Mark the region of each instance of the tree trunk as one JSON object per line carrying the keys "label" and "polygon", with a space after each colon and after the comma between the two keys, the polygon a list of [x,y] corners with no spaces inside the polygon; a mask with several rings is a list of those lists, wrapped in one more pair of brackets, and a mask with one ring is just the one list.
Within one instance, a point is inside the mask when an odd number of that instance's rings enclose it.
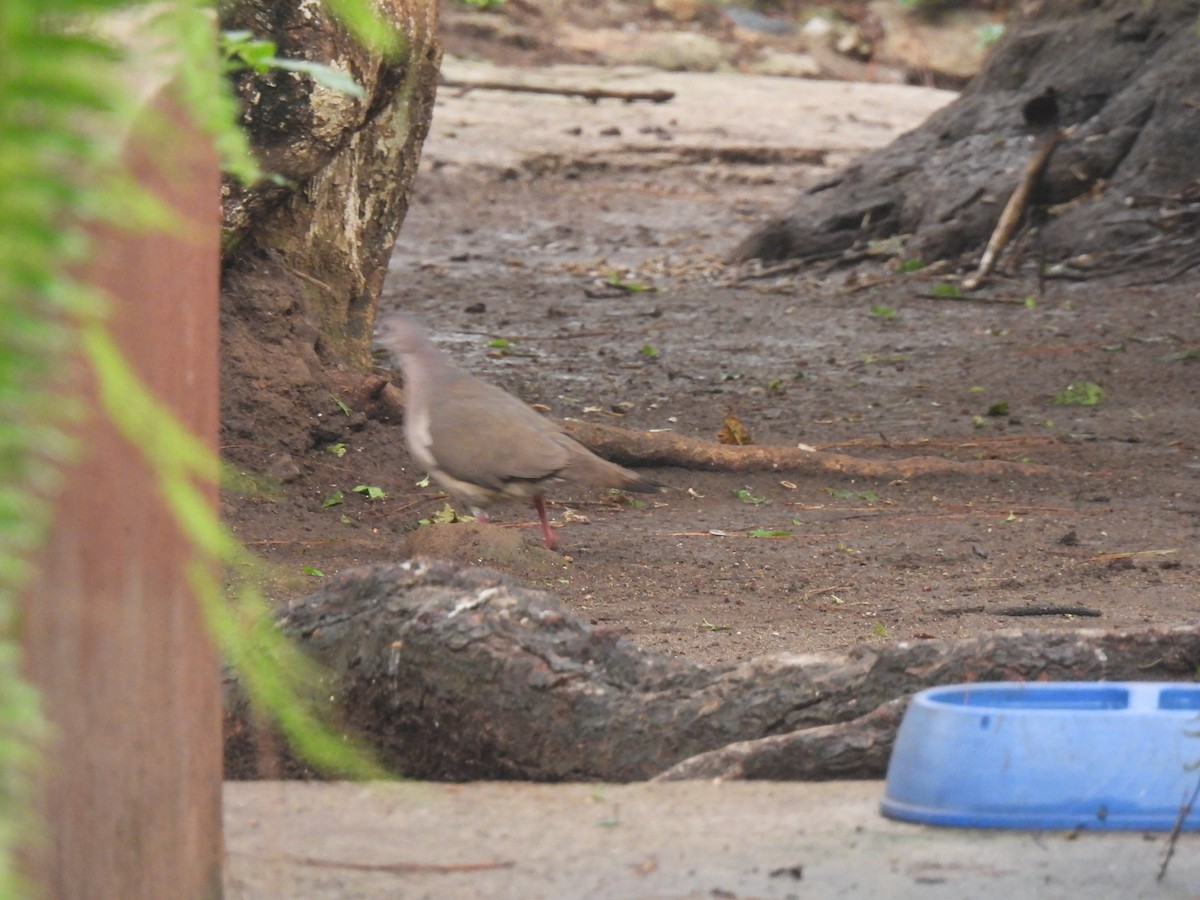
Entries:
{"label": "tree trunk", "polygon": [[[732,254],[737,259],[830,258],[864,241],[908,235],[905,257],[930,261],[980,252],[1037,148],[1032,131],[1060,128],[1067,132],[1053,153],[1032,199],[1036,205],[1055,204],[1040,234],[1041,252],[1049,260],[1085,253],[1117,253],[1124,261],[1132,258],[1131,243],[1141,247],[1139,259],[1164,259],[1191,245],[1200,222],[1194,149],[1200,140],[1200,40],[1195,32],[1200,2],[1044,0],[1027,19],[1013,23],[980,74],[967,86],[960,98],[887,147],[862,157],[831,180],[810,188],[786,215],[755,230]],[[1058,121],[1038,121],[1036,105],[1025,115],[1027,103],[1054,87]]]}
{"label": "tree trunk", "polygon": [[276,41],[278,57],[314,61],[350,73],[367,93],[360,99],[315,84],[309,77],[275,68],[263,75],[245,71],[235,78],[246,128],[265,172],[276,177],[246,189],[228,178],[223,186],[224,279],[222,296],[223,418],[227,444],[254,438],[269,420],[288,436],[289,450],[300,451],[331,437],[321,432],[342,413],[331,398],[346,366],[361,372],[368,367],[376,306],[431,118],[441,51],[436,38],[437,0],[388,0],[375,4],[376,11],[405,30],[405,49],[400,60],[388,61],[365,50],[317,5],[265,0],[242,0],[222,7],[222,28],[249,30],[257,37]]}
{"label": "tree trunk", "polygon": [[[933,640],[857,648],[848,655],[771,655],[738,665],[702,666],[645,652],[616,634],[589,625],[565,609],[552,594],[520,586],[497,572],[418,560],[399,565],[377,565],[347,572],[282,615],[281,624],[332,672],[328,691],[348,727],[364,735],[386,764],[405,776],[449,780],[493,779],[629,781],[653,777],[694,756],[719,751],[675,770],[676,774],[719,774],[779,778],[877,777],[882,775],[906,697],[927,685],[986,680],[1191,679],[1200,660],[1200,631],[1125,634],[1083,630],[1053,634],[1000,633],[957,643]],[[227,715],[227,771],[234,778],[254,775],[254,749],[244,709],[234,694]],[[756,747],[729,746],[766,739]]]}

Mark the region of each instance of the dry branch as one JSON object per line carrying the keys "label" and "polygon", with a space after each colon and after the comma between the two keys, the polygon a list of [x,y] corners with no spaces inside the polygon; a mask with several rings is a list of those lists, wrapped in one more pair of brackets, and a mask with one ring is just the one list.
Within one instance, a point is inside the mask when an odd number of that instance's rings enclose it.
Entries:
{"label": "dry branch", "polygon": [[870,460],[842,454],[788,447],[755,445],[739,446],[708,442],[672,432],[640,432],[594,423],[565,422],[564,426],[577,439],[602,456],[627,466],[656,466],[711,471],[784,471],[807,474],[832,474],[889,481],[955,474],[1002,477],[1041,475],[1060,471],[1046,466],[993,459],[962,461],[922,456],[891,460]]}
{"label": "dry branch", "polygon": [[974,290],[990,274],[999,255],[1008,244],[1022,219],[1033,191],[1055,148],[1063,136],[1061,132],[1055,129],[1040,140],[1020,182],[1007,203],[983,254],[976,274],[964,279],[963,286],[965,290]]}
{"label": "dry branch", "polygon": [[591,103],[596,103],[602,99],[618,99],[627,103],[646,101],[658,104],[672,100],[676,94],[672,91],[664,89],[645,91],[624,91],[600,88],[583,88],[577,89],[560,87],[540,86],[510,82],[498,82],[492,81],[470,82],[448,79],[443,79],[439,82],[443,87],[456,88],[465,94],[473,90],[492,90],[577,97],[584,99]]}

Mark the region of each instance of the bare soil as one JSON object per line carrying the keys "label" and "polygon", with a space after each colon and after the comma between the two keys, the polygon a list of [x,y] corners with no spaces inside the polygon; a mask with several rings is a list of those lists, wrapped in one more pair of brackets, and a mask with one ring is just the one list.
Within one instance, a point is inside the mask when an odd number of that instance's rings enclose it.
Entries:
{"label": "bare soil", "polygon": [[[646,649],[709,663],[779,652],[841,651],[863,642],[965,637],[1002,629],[1159,628],[1200,623],[1196,549],[1200,528],[1200,280],[1145,270],[1102,281],[1047,281],[1042,290],[1028,267],[963,300],[939,296],[935,275],[901,275],[872,257],[853,269],[811,267],[767,277],[719,261],[752,227],[788,202],[816,171],[777,157],[663,159],[648,154],[607,162],[596,152],[614,139],[589,128],[591,103],[559,100],[564,129],[579,127],[579,156],[532,168],[447,163],[438,148],[471,136],[449,119],[437,120],[380,306],[380,318],[402,308],[424,319],[442,347],[464,366],[557,416],[716,440],[732,410],[758,445],[807,446],[881,460],[915,456],[964,461],[1003,459],[1046,467],[1002,477],[970,469],[906,480],[861,480],[837,474],[744,473],[664,468],[647,473],[671,488],[660,497],[630,499],[566,487],[548,499],[561,528],[559,552],[543,550],[532,508],[499,508],[491,524],[419,525],[446,504],[408,459],[399,423],[351,411],[330,415],[328,442],[285,456],[268,417],[255,440],[224,448],[246,477],[224,493],[226,519],[269,566],[271,594],[281,602],[313,590],[322,573],[423,553],[495,568],[553,592],[592,621],[624,632]],[[1104,390],[1095,405],[1063,405],[1055,396],[1090,381]],[[254,402],[253,382],[232,386],[242,404]],[[381,486],[387,498],[369,500],[356,486]],[[671,141],[670,111],[664,108],[663,143]]]}

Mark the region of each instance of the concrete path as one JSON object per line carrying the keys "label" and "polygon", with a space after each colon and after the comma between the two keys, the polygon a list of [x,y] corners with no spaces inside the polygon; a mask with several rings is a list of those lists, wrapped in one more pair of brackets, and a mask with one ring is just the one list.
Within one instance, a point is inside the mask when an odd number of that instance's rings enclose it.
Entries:
{"label": "concrete path", "polygon": [[371,785],[261,782],[225,785],[228,900],[439,898],[537,900],[677,898],[831,898],[1052,900],[1056,898],[1200,898],[1200,834],[1183,834],[1164,882],[1155,879],[1166,835],[1134,833],[1041,833],[937,829],[888,821],[877,813],[883,782],[789,783],[731,783],[695,782],[625,785],[533,785],[508,783]]}
{"label": "concrete path", "polygon": [[521,69],[447,58],[440,70],[452,83],[521,85],[546,89],[601,89],[627,92],[669,90],[676,96],[668,103],[627,103],[612,99],[589,103],[576,97],[495,90],[468,90],[443,85],[439,90],[434,118],[421,160],[424,167],[452,166],[494,172],[525,169],[536,172],[576,165],[639,170],[708,160],[725,165],[752,159],[762,164],[799,165],[830,173],[865,151],[882,146],[917,125],[956,96],[953,92],[906,86],[806,80],[727,73],[678,73],[639,67],[556,66],[543,69]]}

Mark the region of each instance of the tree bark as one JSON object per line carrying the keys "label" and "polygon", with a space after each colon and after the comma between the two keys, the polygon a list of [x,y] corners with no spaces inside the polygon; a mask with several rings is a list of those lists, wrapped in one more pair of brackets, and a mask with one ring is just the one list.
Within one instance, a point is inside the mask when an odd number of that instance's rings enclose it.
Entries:
{"label": "tree bark", "polygon": [[[378,565],[345,572],[320,592],[286,610],[280,623],[330,670],[329,693],[348,727],[364,735],[386,764],[405,776],[445,780],[497,779],[630,781],[653,777],[695,756],[720,751],[676,769],[674,774],[786,778],[879,777],[883,772],[903,704],[912,692],[930,685],[986,680],[1191,679],[1200,660],[1200,631],[1000,633],[961,642],[930,640],[859,648],[846,655],[771,655],[738,665],[703,666],[642,651],[626,638],[591,626],[565,609],[553,594],[520,586],[494,571],[417,560],[397,565]],[[234,778],[254,775],[252,734],[236,694],[227,714],[227,772]],[[755,747],[729,746],[767,739]]]}

